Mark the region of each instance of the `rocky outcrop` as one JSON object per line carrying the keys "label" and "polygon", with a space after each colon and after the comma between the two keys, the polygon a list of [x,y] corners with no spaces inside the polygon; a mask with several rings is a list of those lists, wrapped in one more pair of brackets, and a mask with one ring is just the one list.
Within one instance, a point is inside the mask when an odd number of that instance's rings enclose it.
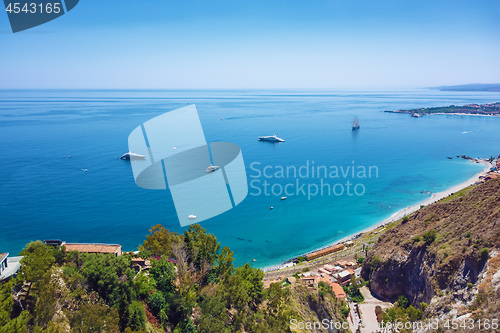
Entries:
{"label": "rocky outcrop", "polygon": [[[290,291],[291,300],[290,305],[293,310],[297,313],[301,322],[308,323],[321,323],[325,318],[328,322],[341,323],[345,320],[339,312],[340,304],[332,295],[328,295],[321,296],[316,289],[309,289],[299,283],[297,283],[291,286]],[[328,326],[327,328],[321,327],[312,327],[308,329],[301,330],[304,332],[321,333],[335,333],[346,332],[347,330],[338,329]]]}
{"label": "rocky outcrop", "polygon": [[467,288],[476,283],[481,272],[489,256],[489,251],[494,248],[500,248],[500,180],[490,180],[484,184],[470,188],[420,210],[411,216],[391,226],[369,253],[363,263],[362,277],[370,282],[370,290],[383,300],[393,301],[402,295],[406,296],[414,306],[422,302],[429,303],[435,295],[441,295],[443,291],[467,301]]}

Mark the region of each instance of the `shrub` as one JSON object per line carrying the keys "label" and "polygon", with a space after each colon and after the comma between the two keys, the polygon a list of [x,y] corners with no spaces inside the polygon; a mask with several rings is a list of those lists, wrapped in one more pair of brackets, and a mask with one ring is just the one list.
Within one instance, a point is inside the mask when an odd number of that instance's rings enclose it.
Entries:
{"label": "shrub", "polygon": [[397,302],[399,306],[400,307],[405,309],[409,307],[410,303],[408,299],[404,296],[402,295],[398,298]]}
{"label": "shrub", "polygon": [[363,257],[359,257],[357,260],[358,265],[361,265],[363,262],[365,258]]}
{"label": "shrub", "polygon": [[429,231],[428,231],[422,235],[424,241],[428,244],[430,244],[436,240],[437,234],[435,230],[431,230]]}
{"label": "shrub", "polygon": [[483,261],[487,261],[489,257],[489,248],[485,247],[486,248],[481,249],[480,253],[481,255],[481,260]]}
{"label": "shrub", "polygon": [[409,217],[407,216],[406,216],[402,219],[402,223],[404,224],[409,221]]}
{"label": "shrub", "polygon": [[371,267],[374,268],[380,265],[381,261],[377,256],[374,256],[370,264],[371,264]]}
{"label": "shrub", "polygon": [[341,307],[341,312],[344,317],[347,318],[348,314],[349,316],[350,308],[344,304]]}

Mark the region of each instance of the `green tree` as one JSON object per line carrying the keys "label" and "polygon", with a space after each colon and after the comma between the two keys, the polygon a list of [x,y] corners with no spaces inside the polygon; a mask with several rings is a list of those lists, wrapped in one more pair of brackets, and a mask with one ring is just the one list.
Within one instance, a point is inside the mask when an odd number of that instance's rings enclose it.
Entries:
{"label": "green tree", "polygon": [[172,255],[172,243],[178,242],[178,236],[176,232],[170,233],[168,229],[166,229],[161,225],[159,224],[152,227],[149,231],[150,233],[147,238],[139,248],[141,252],[145,251],[149,254],[158,257],[165,255],[169,257]]}
{"label": "green tree", "polygon": [[44,274],[48,271],[55,261],[51,249],[42,242],[39,241],[29,243],[21,252],[20,255],[25,257],[21,261],[21,267],[19,273],[19,279],[30,283],[34,283],[40,280]]}
{"label": "green tree", "polygon": [[143,306],[140,302],[136,301],[134,301],[130,304],[128,312],[129,317],[128,320],[128,326],[134,330],[135,331],[137,331],[145,328],[146,320],[146,316],[145,311]]}
{"label": "green tree", "polygon": [[165,297],[162,292],[158,291],[155,291],[149,296],[148,301],[148,305],[155,315],[159,314],[163,309],[166,313],[165,308],[167,307],[167,303]]}
{"label": "green tree", "polygon": [[68,312],[68,316],[72,332],[79,333],[119,333],[118,320],[118,315],[116,309],[109,307],[102,303],[91,304],[89,303],[80,305],[77,310]]}
{"label": "green tree", "polygon": [[11,313],[13,308],[14,301],[11,293],[13,286],[13,282],[1,283],[0,281],[0,327],[5,326],[10,320]]}
{"label": "green tree", "polygon": [[200,305],[202,315],[197,319],[197,329],[199,333],[226,332],[230,332],[228,325],[228,314],[222,298],[220,296],[208,296],[202,301]]}
{"label": "green tree", "polygon": [[234,270],[233,262],[234,260],[234,256],[233,258],[234,253],[227,247],[224,247],[219,255],[217,259],[217,276],[222,279],[226,279],[231,275],[233,274]]}
{"label": "green tree", "polygon": [[156,288],[164,293],[169,293],[173,292],[175,287],[173,283],[176,276],[175,267],[173,263],[163,257],[157,261],[152,259],[152,267],[149,273],[154,280],[156,284]]}
{"label": "green tree", "polygon": [[220,245],[216,238],[213,234],[207,234],[206,230],[198,224],[190,225],[189,229],[184,232],[184,239],[190,260],[194,264],[196,268],[201,269],[205,265],[212,266],[217,258]]}
{"label": "green tree", "polygon": [[40,327],[46,329],[48,325],[51,321],[56,311],[56,307],[57,301],[55,297],[57,289],[55,285],[56,282],[52,280],[52,275],[51,271],[47,271],[40,280],[35,291],[33,299],[34,299],[34,304],[32,312],[33,316],[33,321],[35,325]]}

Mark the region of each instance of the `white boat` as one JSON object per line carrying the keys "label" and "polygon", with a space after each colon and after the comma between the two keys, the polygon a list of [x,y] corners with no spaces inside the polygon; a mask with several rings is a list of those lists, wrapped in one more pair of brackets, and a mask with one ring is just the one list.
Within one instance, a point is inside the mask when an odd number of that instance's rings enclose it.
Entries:
{"label": "white boat", "polygon": [[207,173],[211,173],[219,169],[219,166],[216,166],[210,165],[206,170]]}
{"label": "white boat", "polygon": [[188,220],[189,219],[193,220],[196,219],[196,216],[191,214],[191,215],[188,216]]}
{"label": "white boat", "polygon": [[274,136],[265,136],[259,137],[259,140],[262,141],[281,142],[285,142],[286,141],[276,136],[276,134],[272,135]]}
{"label": "white boat", "polygon": [[286,200],[287,198],[288,197],[285,196],[281,197],[281,200]]}
{"label": "white boat", "polygon": [[352,128],[352,130],[358,130],[360,128],[359,121],[357,117],[355,117],[353,121]]}
{"label": "white boat", "polygon": [[124,154],[119,158],[124,160],[137,159],[145,159],[146,157],[146,155],[142,155],[129,152]]}

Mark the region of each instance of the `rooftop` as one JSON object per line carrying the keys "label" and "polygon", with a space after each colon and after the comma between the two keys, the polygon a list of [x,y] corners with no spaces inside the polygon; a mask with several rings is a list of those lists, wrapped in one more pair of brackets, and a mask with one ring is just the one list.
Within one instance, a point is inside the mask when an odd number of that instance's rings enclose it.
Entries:
{"label": "rooftop", "polygon": [[[4,279],[16,274],[19,269],[21,266],[20,260],[24,257],[21,256],[17,256],[19,257],[8,257],[7,260],[8,265],[7,266],[0,276],[0,280]],[[7,255],[4,253],[2,253],[2,255]]]}
{"label": "rooftop", "polygon": [[6,257],[7,259],[8,254],[9,253],[0,253],[0,262],[2,262]]}
{"label": "rooftop", "polygon": [[335,293],[337,297],[340,296],[344,296],[345,298],[345,292],[341,286],[337,283],[330,283],[330,284],[332,288],[334,293]]}
{"label": "rooftop", "polygon": [[85,243],[63,243],[67,251],[74,251],[92,253],[114,253],[120,249],[121,245],[117,244],[105,244]]}
{"label": "rooftop", "polygon": [[343,271],[338,273],[338,276],[342,278],[352,275],[351,274],[349,271],[345,270]]}

